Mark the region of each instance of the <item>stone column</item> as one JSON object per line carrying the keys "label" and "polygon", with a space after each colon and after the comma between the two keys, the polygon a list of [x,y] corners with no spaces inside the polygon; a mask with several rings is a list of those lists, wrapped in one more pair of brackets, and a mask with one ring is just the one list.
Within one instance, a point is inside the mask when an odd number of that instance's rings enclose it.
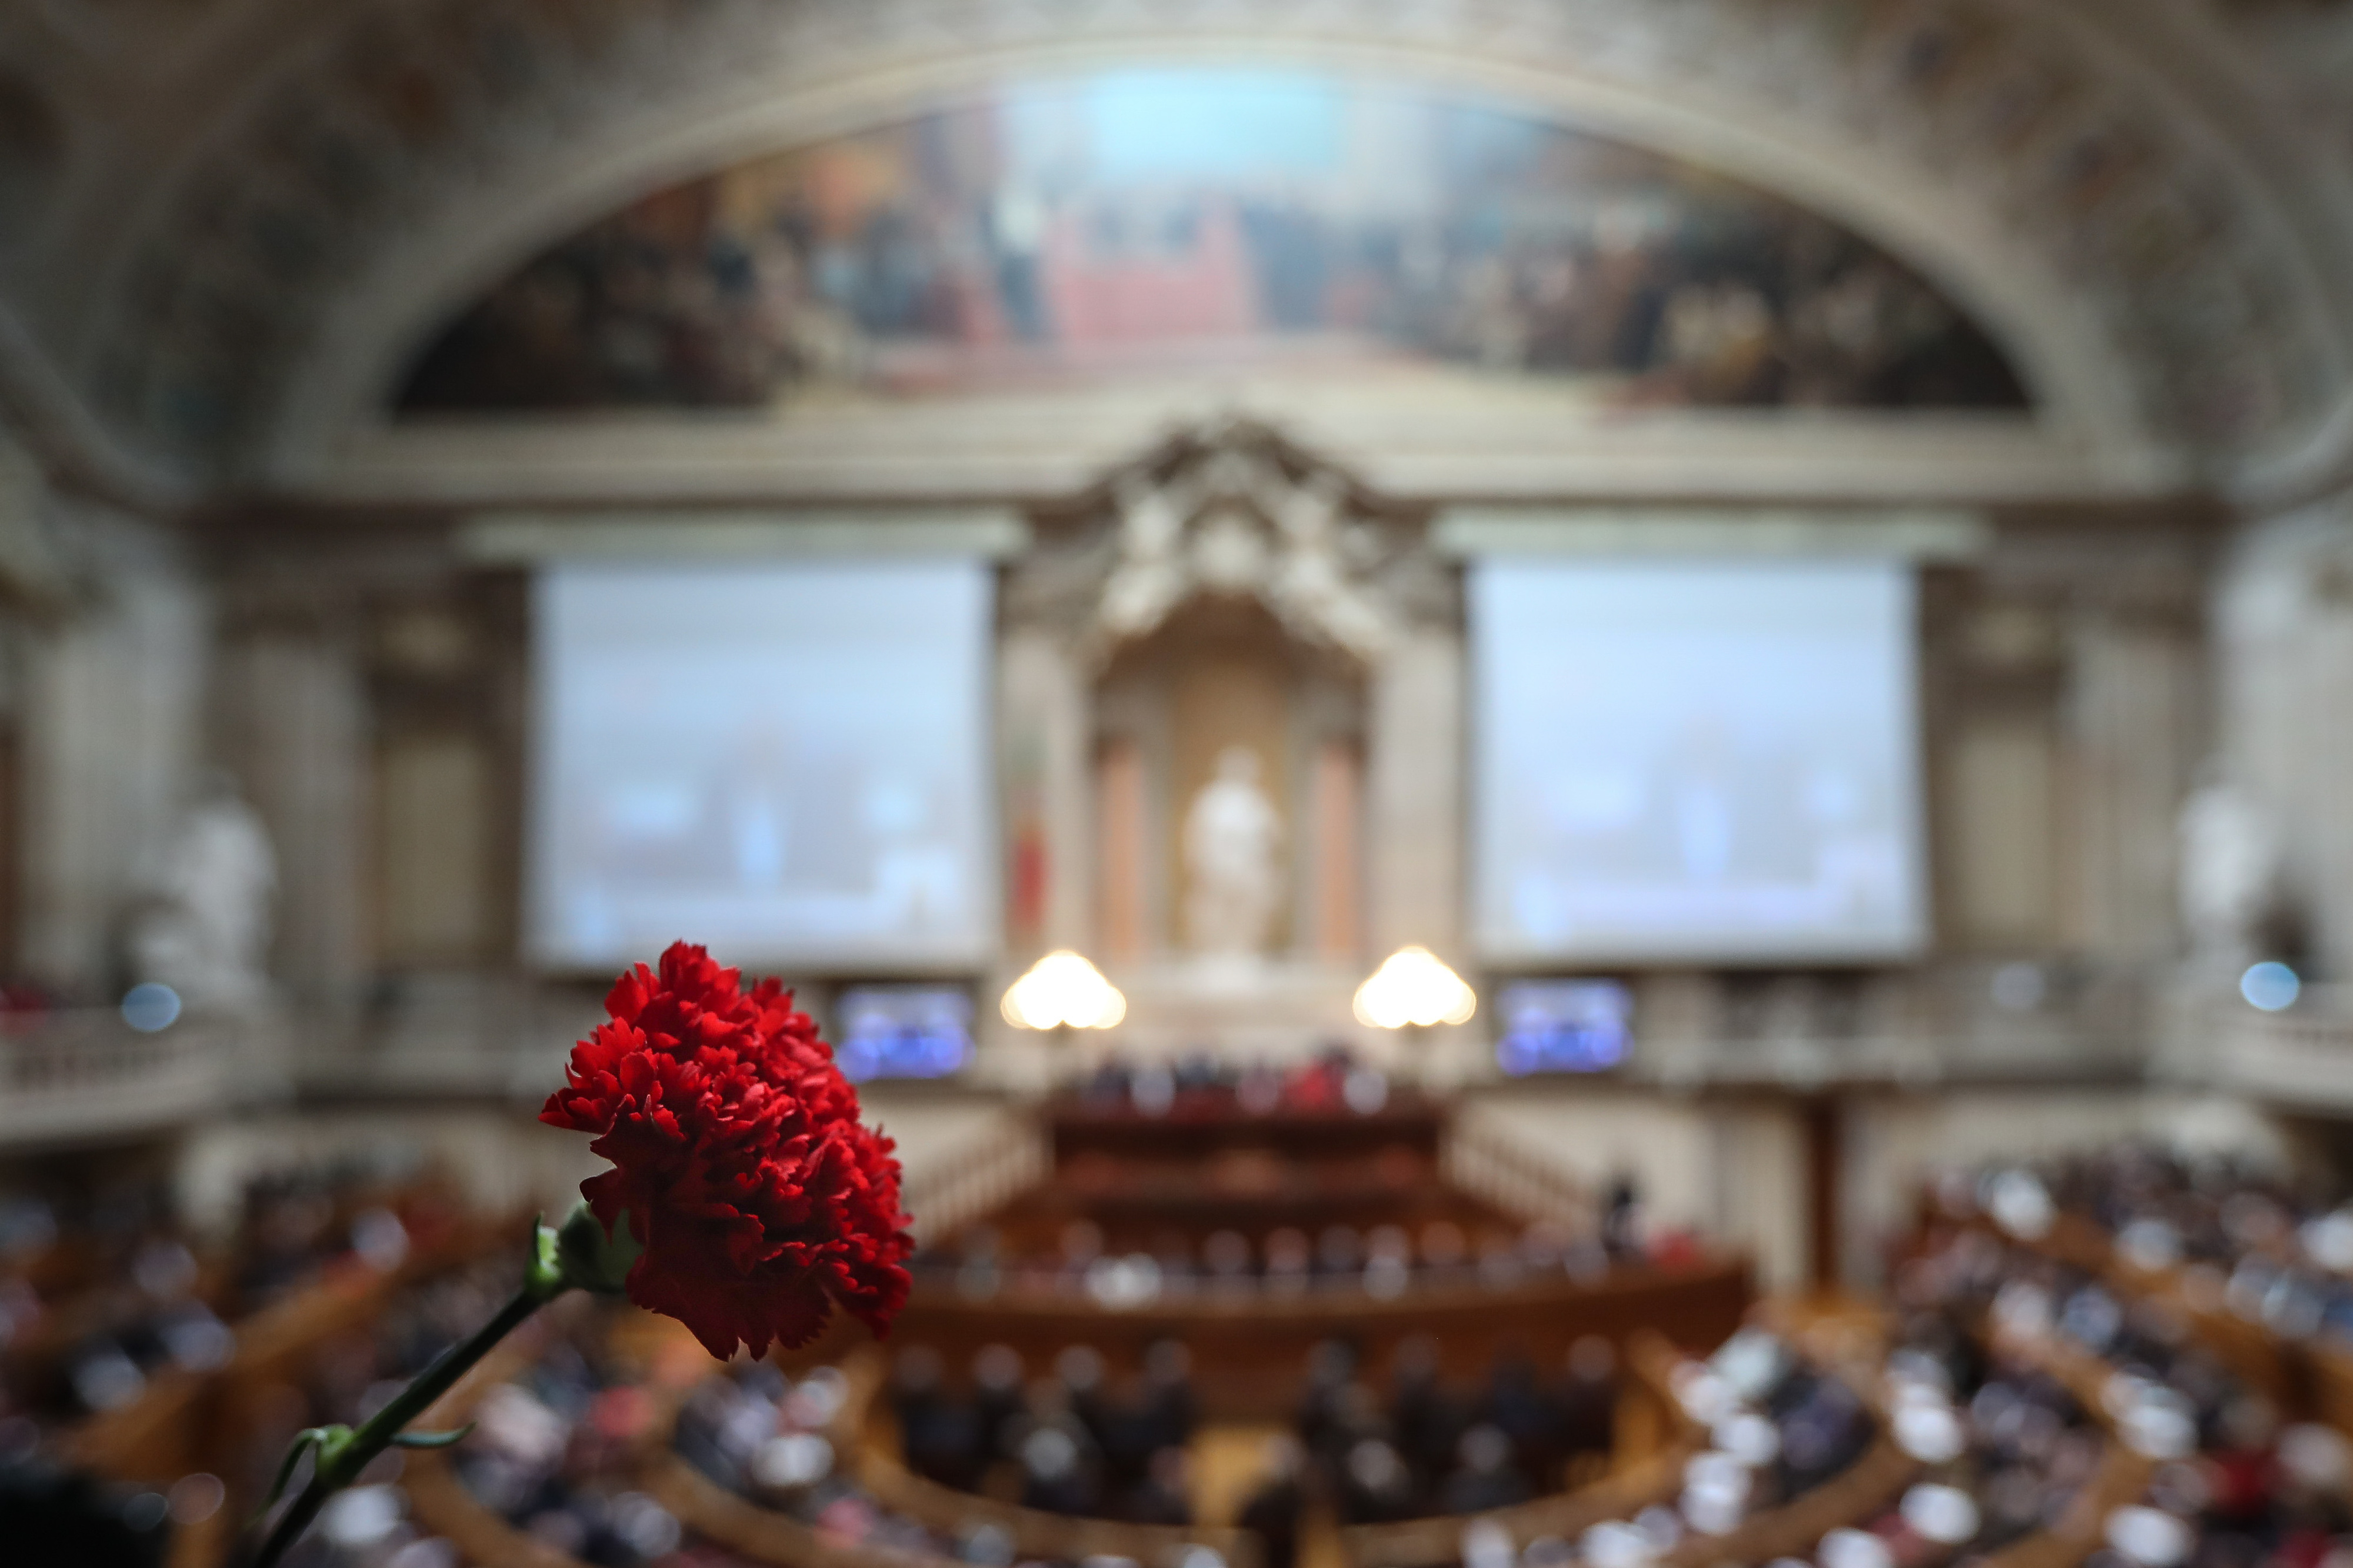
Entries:
{"label": "stone column", "polygon": [[2214,617],[2219,741],[2229,773],[2276,816],[2283,842],[2293,849],[2284,869],[2285,895],[2307,925],[2318,977],[2340,980],[2353,973],[2353,814],[2345,809],[2347,781],[2353,776],[2353,729],[2340,721],[2353,707],[2353,497],[2342,499],[2248,529],[2217,578]]}
{"label": "stone column", "polygon": [[[998,658],[1000,773],[1004,800],[1008,919],[1008,946],[1088,948],[1091,941],[1092,863],[1088,754],[1090,733],[1086,684],[1062,637],[1046,627],[1021,627],[1004,635]],[[1037,921],[1031,931],[1014,929],[1026,912]],[[1023,879],[1035,878],[1035,887],[1024,893]],[[1029,954],[1009,951],[1011,959],[1025,960]],[[1034,899],[1034,911],[1021,908]]]}
{"label": "stone column", "polygon": [[1464,753],[1463,654],[1461,634],[1451,628],[1417,626],[1400,633],[1396,645],[1375,672],[1370,698],[1366,800],[1369,891],[1367,925],[1375,958],[1409,942],[1426,945],[1461,967],[1463,931]]}
{"label": "stone column", "polygon": [[2104,960],[2144,963],[2166,959],[2179,947],[2176,826],[2189,784],[2203,749],[2201,660],[2196,631],[2189,613],[2158,607],[2095,605],[2080,615],[2072,631],[2071,679],[2066,718],[2074,760],[2074,933],[2086,952]]}
{"label": "stone column", "polygon": [[56,538],[90,587],[64,611],[61,620],[28,637],[25,674],[23,960],[31,974],[70,992],[102,993],[121,979],[121,929],[188,794],[195,758],[209,626],[209,597],[162,529],[93,509],[71,507],[55,512]]}
{"label": "stone column", "polygon": [[369,881],[364,845],[369,745],[364,683],[355,643],[355,615],[322,612],[254,615],[224,643],[217,691],[221,752],[267,826],[280,865],[273,971],[298,1008],[331,1030],[355,1010],[368,970],[365,925]]}

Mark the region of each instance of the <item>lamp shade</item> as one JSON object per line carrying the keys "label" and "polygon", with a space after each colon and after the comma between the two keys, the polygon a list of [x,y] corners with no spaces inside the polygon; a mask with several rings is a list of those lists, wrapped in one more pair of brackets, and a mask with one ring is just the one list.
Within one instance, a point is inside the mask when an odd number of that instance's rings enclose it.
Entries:
{"label": "lamp shade", "polygon": [[1475,992],[1461,976],[1424,947],[1409,945],[1390,955],[1356,992],[1353,1009],[1357,1021],[1374,1028],[1396,1029],[1410,1026],[1459,1025],[1474,1016],[1477,1002]]}
{"label": "lamp shade", "polygon": [[1006,1020],[1017,1027],[1043,1031],[1061,1026],[1079,1028],[1111,1028],[1125,1017],[1126,1005],[1123,994],[1082,955],[1065,949],[1047,953],[1007,990],[1000,1008]]}

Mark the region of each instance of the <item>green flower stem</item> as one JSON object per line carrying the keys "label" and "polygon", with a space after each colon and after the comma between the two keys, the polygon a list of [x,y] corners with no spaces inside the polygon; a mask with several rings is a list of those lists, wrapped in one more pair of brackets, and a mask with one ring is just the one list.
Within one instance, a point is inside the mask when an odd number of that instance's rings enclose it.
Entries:
{"label": "green flower stem", "polygon": [[404,1428],[433,1405],[509,1334],[544,1306],[575,1287],[605,1294],[618,1293],[639,1248],[626,1222],[611,1238],[584,1204],[575,1208],[560,1229],[534,1221],[531,1257],[521,1289],[500,1311],[471,1336],[447,1351],[396,1395],[356,1429],[341,1426],[313,1430],[301,1436],[280,1478],[281,1487],[305,1446],[313,1451],[313,1470],[306,1485],[280,1517],[253,1563],[252,1568],[272,1568],[312,1521],[330,1497],[353,1484],[370,1461],[393,1446],[438,1447],[456,1439],[412,1435],[403,1443]]}

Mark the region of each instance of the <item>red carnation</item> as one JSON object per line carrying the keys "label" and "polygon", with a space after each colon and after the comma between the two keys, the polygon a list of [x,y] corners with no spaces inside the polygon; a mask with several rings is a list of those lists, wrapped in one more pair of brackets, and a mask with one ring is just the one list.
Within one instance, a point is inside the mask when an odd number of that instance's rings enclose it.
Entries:
{"label": "red carnation", "polygon": [[730,1358],[740,1340],[757,1357],[773,1340],[788,1348],[807,1342],[824,1327],[833,1300],[881,1333],[908,1295],[906,1217],[900,1211],[900,1170],[891,1141],[860,1122],[858,1099],[811,1022],[774,979],[743,990],[738,970],[717,965],[703,948],[676,942],[662,956],[658,975],[641,963],[618,980],[606,1001],[611,1018],[574,1047],[564,1087],[542,1109],[542,1121],[596,1135],[591,1147],[615,1168],[582,1183],[583,1196],[608,1231],[625,1213],[645,1249],[626,1278],[630,1300],[682,1321],[716,1358]]}

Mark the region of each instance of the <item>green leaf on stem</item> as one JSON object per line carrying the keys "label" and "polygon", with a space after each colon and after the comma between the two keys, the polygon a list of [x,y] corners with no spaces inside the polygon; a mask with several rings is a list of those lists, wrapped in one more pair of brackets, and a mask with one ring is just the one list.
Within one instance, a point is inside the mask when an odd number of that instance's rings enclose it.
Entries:
{"label": "green leaf on stem", "polygon": [[575,1207],[556,1232],[555,1258],[565,1283],[600,1295],[621,1295],[626,1291],[628,1275],[645,1249],[629,1216],[625,1212],[609,1232],[585,1201]]}
{"label": "green leaf on stem", "polygon": [[248,1522],[258,1522],[281,1498],[302,1457],[322,1447],[335,1436],[348,1434],[348,1428],[337,1426],[309,1428],[297,1434],[269,1488]]}
{"label": "green leaf on stem", "polygon": [[403,1432],[392,1437],[391,1442],[394,1447],[413,1449],[436,1449],[450,1447],[461,1441],[474,1430],[479,1423],[470,1422],[459,1428],[439,1432]]}

